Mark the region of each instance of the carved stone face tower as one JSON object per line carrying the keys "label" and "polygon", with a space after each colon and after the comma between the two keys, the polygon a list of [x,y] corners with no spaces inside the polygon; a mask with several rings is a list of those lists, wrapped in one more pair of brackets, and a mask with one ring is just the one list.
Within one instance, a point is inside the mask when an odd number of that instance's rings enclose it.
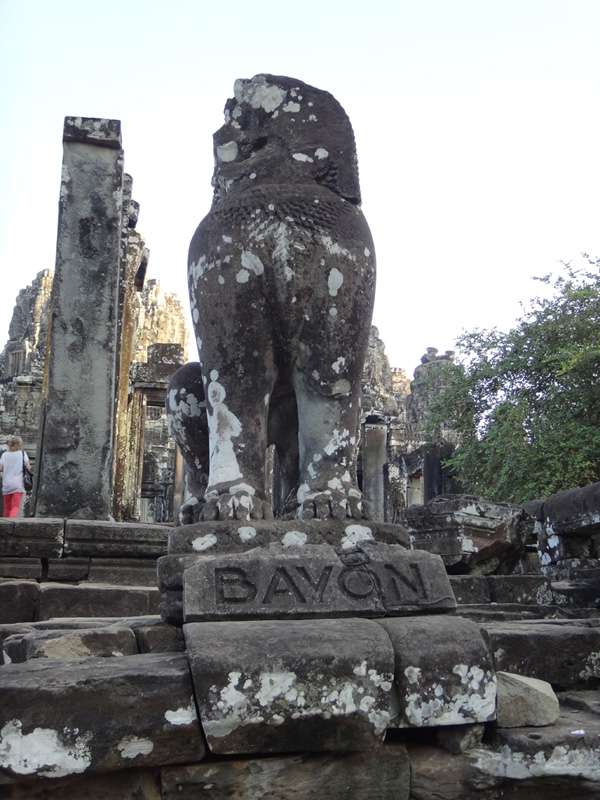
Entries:
{"label": "carved stone face tower", "polygon": [[[375,284],[374,244],[362,213],[353,132],[345,112],[330,94],[290,78],[260,74],[251,80],[238,80],[225,109],[225,124],[215,135],[214,203],[192,239],[189,254],[189,287],[202,376],[193,382],[197,427],[206,410],[209,444],[195,443],[196,458],[190,469],[197,474],[199,461],[209,474],[201,518],[268,518],[272,513],[265,496],[265,454],[268,444],[275,444],[286,511],[302,518],[363,518],[365,511],[354,473],[360,384],[371,319]],[[172,383],[167,404],[175,437],[184,453],[189,448],[190,408],[189,369]]]}

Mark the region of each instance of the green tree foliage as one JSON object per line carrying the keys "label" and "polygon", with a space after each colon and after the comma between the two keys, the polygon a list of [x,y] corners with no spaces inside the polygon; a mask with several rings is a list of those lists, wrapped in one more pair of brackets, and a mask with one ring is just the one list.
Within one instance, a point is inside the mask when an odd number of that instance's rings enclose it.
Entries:
{"label": "green tree foliage", "polygon": [[537,280],[547,285],[546,296],[533,298],[516,327],[505,333],[492,329],[462,333],[457,342],[459,368],[449,369],[449,384],[431,407],[427,422],[427,435],[432,442],[448,422],[455,430],[462,442],[448,462],[466,491],[495,500],[521,503],[565,489],[600,481],[600,260],[584,255],[585,266],[578,269],[566,262],[559,277],[549,275]]}

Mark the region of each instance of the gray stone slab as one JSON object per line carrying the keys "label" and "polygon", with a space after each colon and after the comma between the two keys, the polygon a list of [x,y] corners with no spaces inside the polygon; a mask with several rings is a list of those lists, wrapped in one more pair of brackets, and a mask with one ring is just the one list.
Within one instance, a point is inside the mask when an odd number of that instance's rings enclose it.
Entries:
{"label": "gray stone slab", "polygon": [[487,577],[490,590],[491,601],[499,604],[514,603],[529,605],[542,604],[546,605],[552,602],[552,594],[550,580],[544,576],[528,575],[492,575]]}
{"label": "gray stone slab", "polygon": [[178,652],[185,651],[185,642],[181,628],[170,625],[157,625],[148,627],[141,627],[136,630],[136,636],[140,653],[155,653]]}
{"label": "gray stone slab", "polygon": [[146,768],[144,769],[127,769],[103,774],[77,775],[64,778],[38,778],[31,780],[4,778],[0,777],[0,795],[3,800],[48,800],[51,796],[63,800],[161,800],[160,789],[160,768]]}
{"label": "gray stone slab", "polygon": [[585,581],[553,581],[551,585],[551,591],[554,603],[560,606],[570,608],[596,608],[598,604],[598,600],[599,594],[597,585],[592,584]]}
{"label": "gray stone slab", "polygon": [[306,754],[282,757],[235,759],[189,765],[164,767],[161,771],[162,800],[196,800],[200,797],[209,797],[213,800],[230,800],[234,798],[253,800],[265,798],[297,800],[408,800],[410,788],[410,766],[405,747],[399,743],[378,749],[347,754]]}
{"label": "gray stone slab", "polygon": [[223,620],[232,618],[245,619],[404,615],[455,610],[456,604],[441,558],[424,552],[408,550],[404,547],[371,542],[344,552],[322,544],[288,548],[278,545],[255,549],[245,553],[206,557],[184,572],[184,615],[186,622]]}
{"label": "gray stone slab", "polygon": [[120,523],[91,520],[67,520],[65,532],[65,555],[116,558],[136,557],[141,558],[156,558],[166,554],[169,529],[163,526],[128,523]]}
{"label": "gray stone slab", "polygon": [[154,559],[145,559],[125,558],[117,559],[91,558],[88,580],[94,583],[106,583],[115,585],[134,586],[146,586],[157,587],[157,574],[156,563]]}
{"label": "gray stone slab", "polygon": [[395,654],[395,685],[397,690],[398,712],[391,722],[390,727],[434,727],[489,722],[496,717],[496,683],[490,650],[480,625],[457,617],[427,617],[377,620],[389,635]]}
{"label": "gray stone slab", "polygon": [[74,582],[86,580],[89,574],[90,558],[84,558],[67,557],[58,559],[48,559],[47,581],[65,582]]}
{"label": "gray stone slab", "polygon": [[179,655],[143,655],[126,658],[38,659],[22,664],[4,666],[0,671],[0,767],[11,776],[63,777],[74,774],[198,761],[203,758],[204,750],[196,713],[187,659]]}
{"label": "gray stone slab", "polygon": [[4,624],[9,623],[32,622],[37,618],[40,590],[40,586],[37,582],[29,581],[6,580],[0,582],[0,623]]}
{"label": "gray stone slab", "polygon": [[411,766],[411,800],[516,800],[597,800],[599,793],[599,783],[594,779],[589,780],[578,771],[577,756],[570,770],[557,759],[553,763],[541,764],[539,770],[530,757],[518,752],[511,752],[505,748],[495,749],[484,746],[458,756],[432,746],[418,746],[408,745],[408,750]]}
{"label": "gray stone slab", "polygon": [[600,622],[596,620],[524,620],[520,621],[483,623],[489,635],[496,669],[544,680],[551,684],[555,690],[595,688],[600,677]]}
{"label": "gray stone slab", "polygon": [[7,638],[4,643],[5,662],[10,659],[9,663],[19,663],[38,658],[79,658],[89,656],[106,658],[137,655],[139,651],[135,634],[130,628],[113,626],[97,629],[83,629],[39,631],[21,634]]}
{"label": "gray stone slab", "polygon": [[36,629],[30,625],[14,623],[16,624],[0,624],[0,665],[7,662],[4,661],[3,654],[3,644],[6,639],[15,635],[33,632]]}
{"label": "gray stone slab", "polygon": [[522,778],[541,777],[557,775],[586,778],[597,782],[597,789],[600,796],[600,717],[585,711],[562,707],[559,717],[553,725],[539,727],[491,728],[488,741],[493,749],[484,763],[487,770]]}
{"label": "gray stone slab", "polygon": [[400,521],[410,532],[414,547],[440,554],[449,570],[460,572],[476,569],[478,573],[493,573],[501,561],[510,566],[516,564],[525,550],[526,543],[533,533],[534,521],[520,506],[506,503],[497,503],[467,495],[449,495],[437,497],[425,505],[414,505],[402,512]]}
{"label": "gray stone slab", "polygon": [[454,592],[458,605],[469,604],[485,604],[491,602],[490,590],[486,575],[462,575],[460,576],[450,576],[450,583]]}
{"label": "gray stone slab", "polygon": [[316,751],[345,751],[369,749],[381,743],[389,720],[394,659],[392,647],[385,631],[375,622],[357,619],[339,620],[262,621],[187,624],[184,630],[201,722],[211,751],[217,754],[244,754]]}
{"label": "gray stone slab", "polygon": [[600,483],[595,483],[584,487],[570,489],[552,495],[546,499],[544,506],[544,513],[546,532],[548,536],[557,535],[563,537],[589,535],[600,531]]}
{"label": "gray stone slab", "polygon": [[183,590],[162,591],[159,606],[160,612],[163,619],[167,624],[179,626],[183,625],[184,621],[183,606]]}
{"label": "gray stone slab", "polygon": [[153,614],[157,612],[160,596],[158,589],[142,587],[119,587],[91,585],[57,585],[48,583],[41,585],[38,619],[42,620],[66,616],[95,617],[100,616],[117,617]]}
{"label": "gray stone slab", "polygon": [[180,592],[183,588],[183,575],[184,571],[206,557],[205,555],[199,553],[197,554],[178,555],[173,554],[160,557],[157,561],[157,572],[158,586],[161,591],[179,590]]}
{"label": "gray stone slab", "polygon": [[42,578],[42,564],[41,559],[31,558],[0,558],[0,578],[27,579],[37,580]]}
{"label": "gray stone slab", "polygon": [[64,538],[64,519],[38,519],[34,518],[20,519],[13,520],[12,526],[0,525],[0,556],[34,558],[48,558],[61,557],[63,552]]}
{"label": "gray stone slab", "polygon": [[234,520],[195,523],[173,528],[169,535],[169,554],[196,553],[212,555],[218,553],[243,552],[258,546],[280,544],[286,547],[299,547],[312,544],[327,544],[344,550],[366,541],[373,541],[410,547],[410,538],[402,526],[375,521],[356,522],[330,519],[322,520],[253,520],[246,522]]}
{"label": "gray stone slab", "polygon": [[497,715],[496,726],[504,728],[531,726],[544,726],[553,724],[559,716],[559,702],[550,684],[541,680],[524,676],[498,671],[496,674],[498,687],[497,700]]}

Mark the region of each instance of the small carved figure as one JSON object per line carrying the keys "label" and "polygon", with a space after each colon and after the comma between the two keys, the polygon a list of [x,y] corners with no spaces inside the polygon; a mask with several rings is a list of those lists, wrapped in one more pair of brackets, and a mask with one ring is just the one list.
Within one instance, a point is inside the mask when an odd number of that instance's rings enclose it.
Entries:
{"label": "small carved figure", "polygon": [[225,124],[215,135],[214,205],[193,236],[189,251],[189,289],[200,363],[186,365],[173,377],[167,393],[167,410],[173,435],[186,460],[195,499],[184,507],[183,520],[273,518],[265,491],[266,447],[275,445],[280,500],[276,502],[282,515],[303,518],[362,518],[368,515],[356,482],[355,465],[361,377],[371,319],[375,285],[375,253],[370,231],[361,210],[355,143],[349,119],[333,96],[292,78],[264,75],[235,82],[235,96],[225,104]]}

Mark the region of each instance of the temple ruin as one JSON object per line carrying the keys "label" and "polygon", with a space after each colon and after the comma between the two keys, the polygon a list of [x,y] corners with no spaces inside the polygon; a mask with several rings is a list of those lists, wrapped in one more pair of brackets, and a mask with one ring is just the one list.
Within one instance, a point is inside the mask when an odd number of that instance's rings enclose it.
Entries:
{"label": "temple ruin", "polygon": [[[600,484],[574,489],[522,506],[463,495],[443,463],[455,440],[449,427],[433,449],[424,447],[423,416],[454,358],[428,347],[412,382],[388,363],[377,330],[370,327],[370,297],[355,290],[375,267],[362,218],[352,130],[344,111],[331,95],[289,77],[263,75],[237,82],[215,141],[215,201],[190,250],[200,360],[171,380],[186,357],[178,304],[145,279],[148,252],[138,232],[117,120],[66,118],[56,271],[44,271],[20,294],[1,362],[2,433],[19,431],[36,459],[37,488],[26,518],[0,519],[0,795],[10,800],[39,797],[166,800],[206,797],[384,800],[471,800],[593,798],[600,793],[600,584]],[[171,462],[161,415],[166,402],[184,456]],[[330,326],[326,342],[302,325],[311,316]],[[156,524],[159,517],[181,505],[183,524]],[[351,323],[354,314],[362,339],[355,349]],[[243,364],[234,344],[245,335]],[[251,416],[244,407],[245,392],[254,397]],[[232,311],[225,326],[217,325],[224,308]]]}

